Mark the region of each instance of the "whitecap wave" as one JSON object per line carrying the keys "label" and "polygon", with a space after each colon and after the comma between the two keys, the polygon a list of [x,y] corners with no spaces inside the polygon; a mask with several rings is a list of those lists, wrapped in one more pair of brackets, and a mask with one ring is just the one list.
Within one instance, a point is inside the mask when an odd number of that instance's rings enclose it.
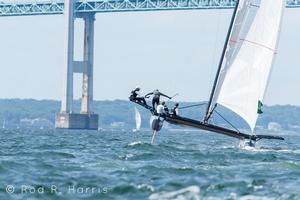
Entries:
{"label": "whitecap wave", "polygon": [[143,190],[143,189],[148,190],[152,192],[156,191],[155,190],[153,186],[152,185],[144,184],[141,184],[137,185],[137,188]]}
{"label": "whitecap wave", "polygon": [[287,153],[300,154],[300,150],[299,149],[295,150],[291,149],[279,149],[264,147],[254,147],[246,146],[244,147],[240,148],[244,150],[252,151],[257,152],[274,152]]}
{"label": "whitecap wave", "polygon": [[133,157],[135,155],[131,154],[128,154],[124,155],[118,157],[123,160],[127,160]]}
{"label": "whitecap wave", "polygon": [[149,200],[188,200],[186,199],[193,200],[200,200],[200,188],[197,186],[190,186],[188,187],[174,191],[168,192],[164,191],[156,193],[154,193],[149,196]]}
{"label": "whitecap wave", "polygon": [[251,195],[247,195],[239,197],[238,196],[236,193],[232,192],[232,194],[231,192],[228,198],[224,198],[209,196],[211,197],[205,197],[206,200],[221,200],[225,199],[238,200],[274,200],[277,198],[271,197],[259,196]]}
{"label": "whitecap wave", "polygon": [[276,148],[260,146],[249,146],[247,140],[240,140],[240,142],[238,146],[241,149],[249,151],[260,152],[274,152],[289,153],[300,154],[300,150],[298,149],[288,149]]}
{"label": "whitecap wave", "polygon": [[145,144],[143,142],[139,141],[134,141],[136,142],[129,143],[128,146],[135,146]]}
{"label": "whitecap wave", "polygon": [[243,196],[238,199],[241,200],[274,200],[277,198],[271,197],[258,196],[252,195],[245,195],[247,196]]}

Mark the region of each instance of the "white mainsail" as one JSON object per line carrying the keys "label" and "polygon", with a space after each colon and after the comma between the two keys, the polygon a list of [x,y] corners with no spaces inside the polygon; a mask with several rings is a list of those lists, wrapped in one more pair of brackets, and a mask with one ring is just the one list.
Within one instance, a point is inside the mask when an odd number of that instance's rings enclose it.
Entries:
{"label": "white mainsail", "polygon": [[141,116],[137,108],[135,106],[135,114],[136,128],[136,129],[134,130],[139,131],[141,127]]}
{"label": "white mainsail", "polygon": [[226,51],[226,53],[217,84],[213,100],[213,104],[218,103],[228,108],[236,113],[244,119],[249,125],[253,132],[258,116],[257,112],[258,106],[258,102],[262,102],[268,82],[274,58],[276,54],[283,13],[285,6],[285,0],[240,0],[229,42]]}

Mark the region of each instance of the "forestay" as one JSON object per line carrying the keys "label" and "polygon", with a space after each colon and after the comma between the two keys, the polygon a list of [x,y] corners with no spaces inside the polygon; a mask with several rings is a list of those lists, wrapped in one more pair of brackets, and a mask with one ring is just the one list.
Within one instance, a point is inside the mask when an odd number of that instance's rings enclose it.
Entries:
{"label": "forestay", "polygon": [[262,102],[268,82],[274,58],[276,54],[279,34],[280,30],[283,12],[285,5],[285,0],[240,0],[236,16],[230,38],[227,46],[225,58],[222,66],[213,100],[213,104],[218,103],[230,109],[242,117],[249,125],[253,132],[258,116],[257,112],[258,106],[258,102]]}

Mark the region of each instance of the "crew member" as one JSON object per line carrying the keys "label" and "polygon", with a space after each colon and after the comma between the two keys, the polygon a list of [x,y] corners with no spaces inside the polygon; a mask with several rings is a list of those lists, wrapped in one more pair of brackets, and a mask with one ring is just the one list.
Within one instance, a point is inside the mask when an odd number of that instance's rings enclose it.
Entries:
{"label": "crew member", "polygon": [[151,95],[153,95],[152,101],[152,105],[154,109],[156,108],[155,105],[159,105],[160,100],[160,96],[163,96],[170,99],[172,98],[162,93],[157,89],[155,90],[153,92],[149,93],[145,96],[147,98]]}
{"label": "crew member", "polygon": [[139,103],[143,103],[143,104],[147,105],[146,101],[145,101],[144,97],[140,97],[139,93],[140,89],[141,88],[137,87],[132,91],[131,92],[130,98],[129,96],[130,101],[134,101]]}
{"label": "crew member", "polygon": [[165,114],[169,114],[169,110],[165,102],[163,106],[164,106],[164,112]]}
{"label": "crew member", "polygon": [[179,114],[179,103],[176,103],[174,107],[171,111],[172,115],[178,116]]}
{"label": "crew member", "polygon": [[166,105],[164,101],[163,101],[157,106],[156,110],[157,114],[162,115],[166,114],[165,113],[165,109]]}

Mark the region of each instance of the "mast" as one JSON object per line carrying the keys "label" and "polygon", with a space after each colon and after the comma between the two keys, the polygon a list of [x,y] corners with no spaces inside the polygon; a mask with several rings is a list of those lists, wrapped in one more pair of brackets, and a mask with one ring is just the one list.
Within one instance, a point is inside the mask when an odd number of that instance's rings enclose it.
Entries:
{"label": "mast", "polygon": [[215,78],[212,90],[210,96],[204,119],[204,122],[207,123],[212,113],[211,107],[212,102],[215,92],[219,77],[223,63],[225,56],[227,48],[231,34],[233,27],[234,22],[236,17],[237,11],[239,4],[239,0],[237,0],[236,3],[229,27],[226,38],[222,53],[221,58],[219,62],[218,69]]}

